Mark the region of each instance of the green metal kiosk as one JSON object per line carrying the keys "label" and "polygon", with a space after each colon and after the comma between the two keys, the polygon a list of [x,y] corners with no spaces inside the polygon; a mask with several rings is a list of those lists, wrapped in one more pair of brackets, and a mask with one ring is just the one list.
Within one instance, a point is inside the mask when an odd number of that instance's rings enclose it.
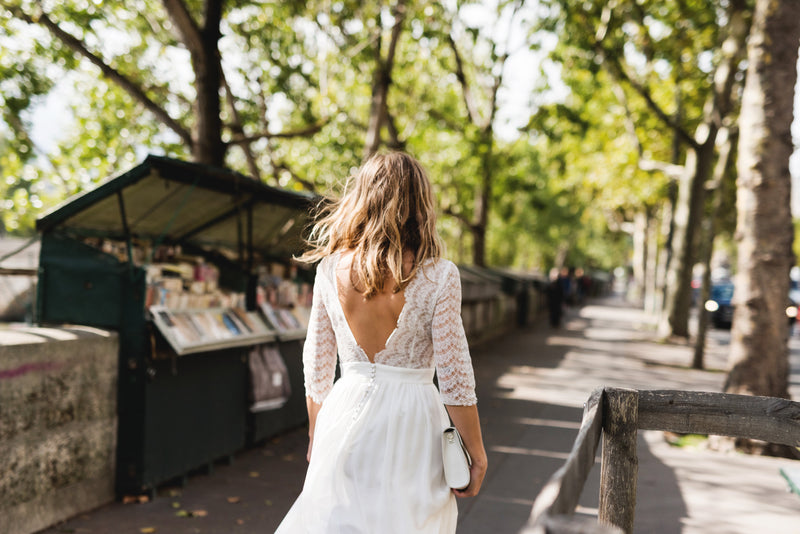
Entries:
{"label": "green metal kiosk", "polygon": [[[265,259],[285,261],[302,249],[301,234],[308,221],[309,209],[316,199],[312,195],[273,188],[230,170],[215,168],[151,155],[132,170],[64,203],[38,220],[37,227],[42,234],[37,302],[38,320],[43,323],[71,323],[113,329],[119,332],[118,433],[116,487],[118,495],[152,493],[157,486],[229,456],[252,443],[303,423],[306,417],[300,356],[303,335],[261,334],[199,348],[186,355],[174,354],[156,328],[146,305],[146,259],[134,261],[136,243],[143,240],[156,245],[174,245],[208,260],[219,268],[219,285],[244,293],[248,310],[256,310],[256,264]],[[282,408],[262,413],[250,413],[247,356],[254,343],[279,343],[291,381],[291,396]],[[128,250],[125,258],[96,247],[99,240],[111,240]]]}

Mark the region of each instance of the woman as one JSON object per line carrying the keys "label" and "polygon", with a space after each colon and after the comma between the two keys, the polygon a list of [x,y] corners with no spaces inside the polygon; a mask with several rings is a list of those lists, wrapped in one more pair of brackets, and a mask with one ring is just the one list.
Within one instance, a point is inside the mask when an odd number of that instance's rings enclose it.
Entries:
{"label": "woman", "polygon": [[[276,532],[283,534],[313,533],[350,534],[451,534],[455,532],[457,509],[454,496],[465,497],[477,495],[487,468],[474,391],[474,377],[460,314],[461,289],[458,270],[453,263],[440,258],[441,246],[435,228],[434,201],[430,183],[419,162],[405,153],[388,153],[371,157],[348,182],[344,195],[315,226],[310,237],[312,248],[300,260],[311,262],[319,260],[308,332],[303,357],[309,419],[308,470],[303,490]],[[448,411],[472,458],[470,485],[461,490],[451,490],[444,482],[441,452],[442,431],[449,425]],[[341,378],[334,384],[337,350],[341,367]],[[438,375],[439,393],[432,383],[434,372]]]}

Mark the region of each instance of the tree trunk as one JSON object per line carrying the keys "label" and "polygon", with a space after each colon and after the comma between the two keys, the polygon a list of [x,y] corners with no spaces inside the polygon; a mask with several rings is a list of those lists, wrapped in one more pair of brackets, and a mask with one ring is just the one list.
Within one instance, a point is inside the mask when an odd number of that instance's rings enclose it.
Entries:
{"label": "tree trunk", "polygon": [[655,309],[659,319],[659,323],[668,329],[668,324],[665,319],[666,315],[667,291],[667,277],[671,263],[673,254],[672,249],[672,244],[674,232],[674,215],[677,196],[677,185],[674,180],[671,180],[669,185],[668,194],[668,201],[664,205],[662,209],[662,224],[661,231],[664,238],[664,245],[659,252],[657,268],[657,277],[656,284],[657,292],[656,296]]}
{"label": "tree trunk", "polygon": [[482,160],[482,172],[481,183],[476,196],[475,207],[475,221],[471,227],[473,238],[473,263],[477,266],[486,266],[486,237],[492,185],[493,181],[493,154],[494,142],[492,126],[490,122],[486,127],[481,138],[481,143],[485,148]]}
{"label": "tree trunk", "polygon": [[728,12],[730,19],[728,35],[720,48],[723,57],[715,71],[712,92],[704,108],[704,122],[697,127],[694,136],[694,146],[688,151],[684,177],[681,181],[675,217],[674,256],[667,278],[667,319],[671,336],[688,337],[688,321],[691,302],[691,281],[698,241],[698,233],[704,210],[705,184],[713,167],[716,135],[724,120],[731,111],[733,90],[736,85],[736,75],[744,50],[749,28],[746,0],[731,0]]}
{"label": "tree trunk", "polygon": [[192,55],[192,62],[196,78],[197,98],[195,103],[196,121],[194,132],[193,159],[197,162],[220,167],[224,166],[226,147],[221,138],[222,127],[221,116],[220,90],[222,85],[222,74],[218,44],[220,33],[219,25],[202,30],[202,54]]}
{"label": "tree trunk", "polygon": [[673,245],[674,255],[667,278],[667,318],[671,335],[685,338],[689,337],[688,322],[691,303],[691,281],[698,241],[698,232],[703,215],[705,196],[705,183],[708,177],[714,155],[714,138],[717,128],[708,128],[705,124],[698,128],[699,136],[704,138],[699,149],[689,150],[685,167],[686,171],[680,185],[675,215],[675,230]]}
{"label": "tree trunk", "polygon": [[381,131],[384,126],[388,126],[390,130],[390,144],[394,149],[402,147],[402,142],[400,142],[388,108],[388,93],[392,82],[391,78],[397,46],[406,12],[406,0],[399,0],[393,10],[394,20],[386,59],[383,58],[381,17],[379,14],[376,21],[377,33],[375,49],[375,70],[373,76],[371,104],[364,153],[365,158],[377,152],[382,142]]}
{"label": "tree trunk", "polygon": [[646,281],[645,290],[644,309],[651,314],[657,314],[659,305],[658,290],[659,254],[659,220],[652,214],[656,211],[651,208],[648,212],[648,221],[646,237],[647,242],[645,270],[645,275]]}
{"label": "tree trunk", "polygon": [[710,298],[711,288],[711,263],[717,228],[717,222],[720,216],[723,199],[726,193],[726,172],[730,159],[734,140],[727,129],[722,129],[720,137],[721,144],[719,157],[715,166],[713,182],[714,186],[712,208],[705,229],[703,242],[700,248],[703,256],[702,260],[704,267],[701,295],[697,302],[698,314],[698,323],[692,367],[696,369],[704,369],[704,354],[707,331],[710,318],[704,307],[705,302]]}
{"label": "tree trunk", "polygon": [[164,6],[181,41],[189,51],[195,79],[196,99],[194,104],[195,118],[191,145],[194,162],[223,167],[227,146],[222,140],[221,102],[222,70],[218,42],[221,36],[221,24],[224,0],[204,0],[203,5],[202,24],[198,24],[183,0],[163,0]]}
{"label": "tree trunk", "polygon": [[[668,287],[667,280],[674,254],[673,247],[675,228],[675,213],[677,204],[678,184],[676,180],[671,177],[668,187],[668,200],[664,208],[664,212],[662,216],[662,231],[665,237],[665,243],[663,249],[659,255],[657,287],[659,291],[657,307],[659,318],[660,328],[668,334],[668,323],[666,319],[668,315],[667,296]],[[680,162],[682,149],[681,137],[676,127],[673,129],[671,163],[677,166]],[[678,89],[675,96],[676,111],[674,117],[674,124],[680,124],[683,116],[682,94]]]}
{"label": "tree trunk", "polygon": [[788,327],[785,311],[789,286],[789,271],[794,259],[792,250],[793,232],[790,205],[791,180],[788,165],[792,149],[791,126],[794,88],[797,75],[798,45],[800,41],[800,3],[796,0],[757,0],[748,51],[748,70],[742,100],[737,168],[738,172],[737,201],[738,272],[736,277],[735,308],[726,392],[788,398]]}
{"label": "tree trunk", "polygon": [[633,236],[633,256],[632,260],[633,276],[633,283],[629,289],[628,299],[635,303],[637,306],[643,304],[647,279],[646,271],[647,257],[647,233],[649,218],[646,211],[642,210],[634,213]]}
{"label": "tree trunk", "polygon": [[380,48],[378,48],[376,60],[377,64],[374,76],[372,88],[372,98],[364,152],[365,159],[366,158],[377,152],[381,143],[381,131],[385,118],[384,109],[388,95],[389,81],[389,77],[385,70],[383,63],[380,57]]}

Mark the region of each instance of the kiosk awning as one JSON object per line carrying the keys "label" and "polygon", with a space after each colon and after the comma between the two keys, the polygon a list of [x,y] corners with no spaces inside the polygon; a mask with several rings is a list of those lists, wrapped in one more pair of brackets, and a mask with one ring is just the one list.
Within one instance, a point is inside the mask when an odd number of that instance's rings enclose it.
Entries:
{"label": "kiosk awning", "polygon": [[224,248],[240,254],[245,246],[265,256],[288,257],[302,249],[302,233],[308,222],[311,208],[319,198],[310,194],[277,189],[233,171],[151,155],[142,163],[121,176],[107,180],[95,189],[72,198],[39,219],[36,228],[42,232],[61,232],[80,237],[103,237],[122,240],[140,238],[159,243],[181,243],[208,248]]}

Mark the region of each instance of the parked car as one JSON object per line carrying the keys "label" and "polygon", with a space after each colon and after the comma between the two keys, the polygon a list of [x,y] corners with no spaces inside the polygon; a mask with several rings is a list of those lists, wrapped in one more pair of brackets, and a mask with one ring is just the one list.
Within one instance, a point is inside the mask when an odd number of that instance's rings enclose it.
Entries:
{"label": "parked car", "polygon": [[[729,281],[724,281],[712,284],[709,301],[708,299],[704,305],[705,310],[710,314],[711,321],[714,327],[719,328],[730,328],[732,324],[733,312],[732,298],[734,291],[734,284]],[[787,300],[785,312],[788,322],[791,336],[793,328],[798,316],[798,304],[800,301],[800,294],[798,291],[797,282],[793,282]]]}
{"label": "parked car", "polygon": [[712,324],[717,328],[730,328],[732,323],[733,311],[732,299],[734,290],[734,284],[729,281],[723,281],[712,284],[709,298],[704,304],[705,310],[709,313]]}

